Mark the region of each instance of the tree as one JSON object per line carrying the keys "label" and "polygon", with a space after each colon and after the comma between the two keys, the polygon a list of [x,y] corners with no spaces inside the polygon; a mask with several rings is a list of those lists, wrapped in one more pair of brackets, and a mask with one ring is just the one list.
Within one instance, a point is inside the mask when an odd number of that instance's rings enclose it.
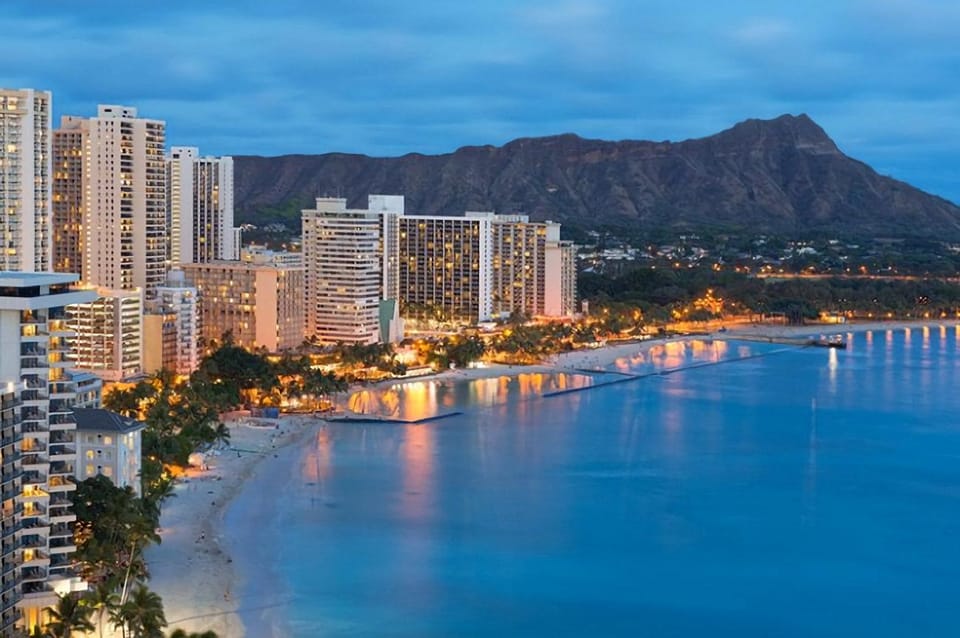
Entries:
{"label": "tree", "polygon": [[168,638],[219,638],[215,631],[209,630],[202,632],[192,632],[188,633],[182,629],[176,629],[170,634]]}
{"label": "tree", "polygon": [[111,615],[115,626],[121,627],[125,637],[129,631],[130,638],[165,638],[162,629],[167,626],[161,597],[141,583],[137,587],[126,601]]}
{"label": "tree", "polygon": [[98,583],[90,590],[86,593],[85,598],[86,605],[90,608],[97,618],[97,627],[99,631],[99,636],[103,638],[103,628],[104,622],[109,616],[119,605],[119,598],[116,592],[117,586],[117,581],[113,579],[109,579]]}
{"label": "tree", "polygon": [[79,563],[82,574],[88,582],[98,583],[112,580],[125,583],[132,579],[146,576],[146,566],[143,560],[142,551],[149,543],[160,541],[155,529],[159,524],[159,506],[137,497],[130,487],[121,488],[113,484],[109,478],[99,475],[79,482],[72,496],[73,508],[77,518],[75,525],[75,538],[77,542],[76,559]]}
{"label": "tree", "polygon": [[223,422],[219,422],[214,430],[215,440],[218,447],[225,447],[229,445],[231,436],[230,430]]}
{"label": "tree", "polygon": [[85,632],[94,630],[94,626],[90,621],[90,616],[92,611],[78,595],[71,594],[59,595],[56,606],[49,609],[49,614],[51,621],[46,628],[53,638],[70,638],[72,631]]}

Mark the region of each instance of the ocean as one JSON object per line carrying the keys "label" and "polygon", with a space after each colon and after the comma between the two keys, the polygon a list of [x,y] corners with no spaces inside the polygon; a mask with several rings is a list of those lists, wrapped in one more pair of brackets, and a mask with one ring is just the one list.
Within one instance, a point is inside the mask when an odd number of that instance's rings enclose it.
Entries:
{"label": "ocean", "polygon": [[779,636],[960,636],[955,587],[960,578],[960,327],[933,327],[847,334],[847,350],[715,340],[658,345],[647,354],[619,360],[606,374],[535,375],[479,381],[419,382],[379,398],[355,396],[367,412],[407,419],[460,412],[437,421],[415,424],[328,424],[304,445],[266,460],[227,511],[224,533],[242,584],[236,594],[249,636],[729,636],[737,638]]}

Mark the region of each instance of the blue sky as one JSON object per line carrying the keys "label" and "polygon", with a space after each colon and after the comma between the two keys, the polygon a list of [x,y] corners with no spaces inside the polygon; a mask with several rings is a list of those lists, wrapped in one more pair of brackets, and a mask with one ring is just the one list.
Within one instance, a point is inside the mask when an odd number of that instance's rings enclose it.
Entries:
{"label": "blue sky", "polygon": [[0,24],[5,46],[0,85],[53,89],[56,114],[91,115],[99,102],[135,105],[142,115],[168,121],[168,145],[196,145],[209,154],[262,154],[355,152],[378,156],[446,152],[471,144],[502,144],[514,138],[572,132],[588,138],[678,140],[709,135],[746,118],[806,112],[826,130],[844,151],[879,170],[960,203],[960,21],[960,3],[937,0],[737,0],[581,0],[452,2],[448,0],[184,1],[157,2],[4,0]]}

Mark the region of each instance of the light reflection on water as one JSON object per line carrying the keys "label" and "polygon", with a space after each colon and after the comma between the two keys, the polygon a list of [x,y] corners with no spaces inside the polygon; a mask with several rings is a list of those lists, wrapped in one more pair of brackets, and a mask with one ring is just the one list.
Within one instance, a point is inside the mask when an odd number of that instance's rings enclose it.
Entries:
{"label": "light reflection on water", "polygon": [[[282,583],[268,582],[246,551],[231,552],[248,585],[239,600],[277,601],[276,591],[292,590],[294,599],[279,610],[290,622],[292,636],[489,636],[504,635],[701,636],[710,625],[742,638],[774,636],[957,636],[954,583],[960,578],[960,508],[956,508],[960,458],[958,330],[938,329],[909,340],[900,330],[848,335],[849,349],[788,348],[744,343],[663,344],[657,351],[616,362],[616,369],[636,374],[780,350],[779,354],[545,399],[536,396],[590,380],[544,374],[521,381],[497,377],[453,386],[426,380],[394,387],[386,409],[411,401],[430,411],[450,405],[477,406],[454,418],[423,424],[330,424],[322,427],[290,477],[269,465],[278,488],[245,492],[228,514],[227,528],[246,534],[243,547],[283,549],[264,558],[282,574]],[[259,515],[282,523],[270,527],[242,524]]]}
{"label": "light reflection on water", "polygon": [[417,420],[454,411],[463,406],[474,408],[530,399],[549,393],[589,387],[597,383],[600,376],[583,373],[551,372],[525,372],[513,377],[502,376],[474,379],[431,379],[398,383],[390,387],[356,391],[348,397],[347,406],[353,413],[404,420]]}

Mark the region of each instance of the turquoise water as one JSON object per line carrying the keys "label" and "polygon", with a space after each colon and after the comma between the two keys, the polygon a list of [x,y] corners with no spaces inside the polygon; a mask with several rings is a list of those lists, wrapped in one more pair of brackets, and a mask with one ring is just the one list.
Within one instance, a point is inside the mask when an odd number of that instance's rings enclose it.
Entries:
{"label": "turquoise water", "polygon": [[494,402],[430,425],[325,425],[306,447],[267,461],[227,513],[228,545],[244,584],[238,593],[248,635],[337,636],[960,636],[956,588],[960,573],[960,364],[957,329],[934,328],[850,335],[847,351],[734,342],[671,344],[615,365],[620,372],[645,373],[713,362],[721,363],[548,398],[536,398],[545,385],[507,387]]}

